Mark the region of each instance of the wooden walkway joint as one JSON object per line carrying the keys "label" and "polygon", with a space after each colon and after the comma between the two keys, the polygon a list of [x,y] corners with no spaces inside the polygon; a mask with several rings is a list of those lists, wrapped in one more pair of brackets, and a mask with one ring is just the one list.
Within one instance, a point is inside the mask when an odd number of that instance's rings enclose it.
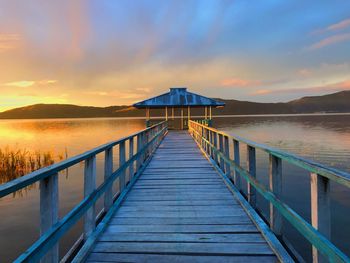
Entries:
{"label": "wooden walkway joint", "polygon": [[220,176],[198,147],[187,131],[170,131],[154,154],[152,159],[132,188],[119,208],[113,216],[105,230],[98,238],[86,261],[91,263],[96,262],[275,262],[279,259],[240,204],[231,193]]}

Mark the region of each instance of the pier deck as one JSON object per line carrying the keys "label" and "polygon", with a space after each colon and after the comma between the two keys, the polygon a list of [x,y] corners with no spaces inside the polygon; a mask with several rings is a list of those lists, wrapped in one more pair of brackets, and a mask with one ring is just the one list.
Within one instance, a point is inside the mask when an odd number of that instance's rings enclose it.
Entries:
{"label": "pier deck", "polygon": [[201,151],[189,133],[184,131],[170,131],[154,154],[152,159],[132,188],[104,231],[99,237],[86,261],[89,262],[276,262],[277,258],[265,239],[239,203],[226,186],[223,180]]}

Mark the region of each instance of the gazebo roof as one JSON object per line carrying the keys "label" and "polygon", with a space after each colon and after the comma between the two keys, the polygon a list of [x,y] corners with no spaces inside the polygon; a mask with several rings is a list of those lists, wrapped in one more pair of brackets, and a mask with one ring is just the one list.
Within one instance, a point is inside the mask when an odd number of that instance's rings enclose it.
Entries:
{"label": "gazebo roof", "polygon": [[206,97],[193,93],[187,91],[188,88],[182,87],[180,88],[170,88],[170,91],[164,94],[142,101],[134,104],[133,106],[137,108],[149,108],[172,107],[181,107],[188,106],[193,107],[210,106],[217,107],[224,106],[225,103]]}

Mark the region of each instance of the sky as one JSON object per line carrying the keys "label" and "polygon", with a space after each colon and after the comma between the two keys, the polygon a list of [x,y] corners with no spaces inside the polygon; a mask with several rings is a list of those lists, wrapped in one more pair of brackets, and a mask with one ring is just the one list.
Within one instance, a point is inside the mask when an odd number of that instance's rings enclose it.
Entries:
{"label": "sky", "polygon": [[187,87],[192,91],[209,97],[266,102],[288,101],[305,96],[321,95],[350,89],[350,1],[346,0],[282,0],[257,0],[253,1],[239,0],[233,1],[221,0],[136,0],[132,1],[82,0],[0,0],[0,111],[38,103],[62,103],[97,106],[126,105],[166,92],[171,87]]}

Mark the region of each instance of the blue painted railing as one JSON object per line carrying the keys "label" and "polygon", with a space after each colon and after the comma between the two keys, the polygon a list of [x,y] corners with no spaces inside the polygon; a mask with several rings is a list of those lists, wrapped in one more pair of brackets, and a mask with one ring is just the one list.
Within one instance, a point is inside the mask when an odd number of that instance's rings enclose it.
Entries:
{"label": "blue painted railing", "polygon": [[[96,217],[95,204],[98,199],[104,195],[104,207],[102,212],[107,218],[113,212],[113,208],[120,203],[131,186],[142,171],[149,160],[153,152],[160,143],[167,131],[167,122],[163,122],[136,133],[118,140],[111,142],[79,155],[33,172],[20,178],[14,180],[0,186],[0,198],[12,193],[37,182],[40,182],[40,218],[41,236],[30,248],[17,258],[15,262],[59,262],[58,247],[58,242],[63,235],[80,219],[84,216],[84,231],[82,243],[88,243],[95,238],[97,232],[103,228],[103,218],[100,224],[96,226]],[[85,162],[84,175],[84,199],[61,219],[58,218],[58,173],[80,162]],[[96,188],[96,155],[103,152],[105,153],[105,157],[104,182]],[[113,148],[119,145],[119,168],[113,171]],[[112,184],[119,178],[119,190],[116,194],[112,192]],[[126,158],[126,142],[129,147],[129,158]],[[126,182],[126,171],[129,170],[129,182]],[[134,144],[137,148],[135,155],[134,153]]]}
{"label": "blue painted railing", "polygon": [[[286,219],[293,226],[310,242],[313,248],[312,251],[313,262],[320,262],[326,259],[330,262],[350,262],[350,259],[329,240],[330,238],[330,181],[336,182],[350,189],[350,174],[345,172],[334,169],[289,153],[284,152],[237,136],[233,136],[225,133],[201,123],[194,121],[189,121],[189,131],[200,146],[225,175],[229,179],[234,182],[234,186],[241,191],[241,179],[245,179],[247,183],[247,200],[253,208],[256,208],[256,191],[260,193],[270,204],[270,228],[277,237],[283,238],[282,227],[282,218]],[[293,165],[303,168],[310,173],[311,195],[311,225],[290,207],[281,200],[282,184],[282,160]],[[256,150],[260,150],[269,154],[269,187],[267,187],[256,179]],[[240,167],[240,143],[245,144],[247,148],[247,169]],[[233,160],[230,156],[230,149],[232,149]]]}

